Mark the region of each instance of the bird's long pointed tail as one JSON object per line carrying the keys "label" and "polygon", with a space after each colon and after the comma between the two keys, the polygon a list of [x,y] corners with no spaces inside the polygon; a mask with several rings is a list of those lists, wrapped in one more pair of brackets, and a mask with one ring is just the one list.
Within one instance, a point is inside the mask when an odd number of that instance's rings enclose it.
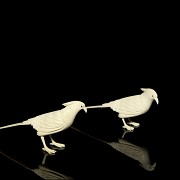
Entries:
{"label": "bird's long pointed tail", "polygon": [[0,127],[0,129],[10,128],[11,127],[23,125],[28,125],[30,124],[26,122],[28,121],[24,121],[20,123],[17,123],[13,124]]}
{"label": "bird's long pointed tail", "polygon": [[105,108],[101,105],[96,105],[98,106],[89,106],[85,107],[88,109],[97,108]]}
{"label": "bird's long pointed tail", "polygon": [[92,106],[88,106],[86,107],[87,109],[98,108],[105,108],[109,107],[109,103],[105,103],[101,105]]}

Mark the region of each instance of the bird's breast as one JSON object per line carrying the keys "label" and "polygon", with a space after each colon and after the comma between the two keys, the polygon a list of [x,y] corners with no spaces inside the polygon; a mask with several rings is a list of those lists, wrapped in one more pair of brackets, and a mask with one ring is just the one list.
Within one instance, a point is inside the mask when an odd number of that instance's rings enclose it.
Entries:
{"label": "bird's breast", "polygon": [[72,111],[68,111],[66,112],[62,112],[61,117],[62,115],[62,119],[64,123],[64,124],[66,127],[67,128],[71,126],[74,121],[75,117],[76,117],[77,113]]}

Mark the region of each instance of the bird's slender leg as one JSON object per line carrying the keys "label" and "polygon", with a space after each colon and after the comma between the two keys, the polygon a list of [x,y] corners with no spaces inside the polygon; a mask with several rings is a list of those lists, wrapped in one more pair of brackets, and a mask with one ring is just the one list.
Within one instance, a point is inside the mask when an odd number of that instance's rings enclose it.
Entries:
{"label": "bird's slender leg", "polygon": [[56,151],[47,147],[45,141],[44,137],[42,135],[41,138],[44,148],[42,148],[42,149],[50,154],[54,154]]}
{"label": "bird's slender leg", "polygon": [[140,125],[141,124],[131,121],[130,117],[129,119],[128,117],[129,122],[126,124],[131,125],[135,127],[139,127]]}
{"label": "bird's slender leg", "polygon": [[123,124],[124,124],[123,128],[127,129],[129,131],[133,131],[135,129],[132,127],[127,125],[124,119],[122,117]]}
{"label": "bird's slender leg", "polygon": [[51,139],[51,143],[50,144],[60,148],[64,148],[66,146],[64,144],[58,143],[54,141],[51,135],[49,135],[50,139]]}

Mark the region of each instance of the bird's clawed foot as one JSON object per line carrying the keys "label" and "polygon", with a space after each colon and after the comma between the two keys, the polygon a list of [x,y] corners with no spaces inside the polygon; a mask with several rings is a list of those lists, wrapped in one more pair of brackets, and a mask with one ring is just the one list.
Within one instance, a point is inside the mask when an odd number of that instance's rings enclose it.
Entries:
{"label": "bird's clawed foot", "polygon": [[42,148],[42,150],[43,150],[49,154],[55,154],[56,152],[56,150],[51,149],[47,147],[46,148]]}
{"label": "bird's clawed foot", "polygon": [[123,128],[127,130],[132,132],[134,129],[135,128],[127,125],[124,125]]}
{"label": "bird's clawed foot", "polygon": [[135,122],[128,122],[127,124],[132,126],[136,128],[140,126],[140,124]]}
{"label": "bird's clawed foot", "polygon": [[65,144],[58,143],[54,141],[50,143],[50,144],[55,146],[59,148],[65,148]]}

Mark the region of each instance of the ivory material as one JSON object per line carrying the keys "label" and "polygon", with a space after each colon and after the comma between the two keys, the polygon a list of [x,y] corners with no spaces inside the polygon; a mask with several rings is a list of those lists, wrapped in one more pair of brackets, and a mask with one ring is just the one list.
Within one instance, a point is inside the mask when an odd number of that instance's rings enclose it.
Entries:
{"label": "ivory material", "polygon": [[[142,88],[140,89],[144,92],[142,94],[130,96],[116,100],[112,101],[108,103],[105,103],[101,105],[93,106],[88,106],[87,109],[98,108],[110,108],[114,111],[118,113],[118,117],[122,119],[123,125],[124,123],[123,128],[124,128],[130,131],[133,131],[135,127],[139,127],[140,125],[139,123],[133,122],[129,119],[132,117],[138,116],[143,114],[147,112],[150,108],[154,100],[158,105],[159,103],[158,96],[154,89],[148,88]],[[126,124],[125,118],[128,118],[129,122],[127,123]]]}
{"label": "ivory material", "polygon": [[51,145],[58,146],[56,147],[64,148],[65,146],[64,144],[58,143],[53,140],[51,135],[55,133],[57,133],[66,129],[70,127],[73,123],[75,118],[79,111],[83,109],[86,113],[87,111],[87,110],[84,103],[80,101],[69,101],[71,102],[64,103],[63,106],[66,106],[63,109],[47,113],[39,115],[33,118],[31,118],[23,122],[5,126],[1,127],[0,128],[1,129],[8,128],[21,125],[30,125],[37,131],[37,135],[40,136],[41,139],[43,144],[43,150],[49,153],[49,154],[53,154],[57,151],[53,149],[51,149],[46,145],[44,136],[49,135],[51,140]]}

